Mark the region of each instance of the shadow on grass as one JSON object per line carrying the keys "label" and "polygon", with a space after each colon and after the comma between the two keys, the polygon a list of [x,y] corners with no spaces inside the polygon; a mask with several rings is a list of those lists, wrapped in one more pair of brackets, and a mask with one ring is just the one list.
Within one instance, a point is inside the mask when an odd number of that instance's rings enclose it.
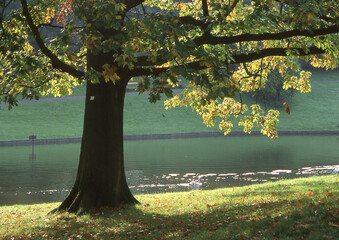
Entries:
{"label": "shadow on grass", "polygon": [[[67,214],[58,214],[50,215],[44,224],[40,226],[23,226],[19,237],[30,236],[34,239],[167,239],[173,238],[178,239],[334,239],[338,234],[338,192],[334,189],[323,187],[321,182],[314,182],[310,185],[306,182],[293,191],[293,185],[275,185],[271,188],[268,186],[246,187],[246,191],[221,193],[217,203],[212,199],[200,202],[199,191],[193,194],[192,202],[183,202],[188,206],[177,207],[175,199],[171,199],[171,195],[165,199],[158,199],[149,204],[145,203],[133,206],[127,206],[115,209],[102,209],[94,213],[82,216],[78,216]],[[11,239],[12,236],[5,236],[5,239]]]}

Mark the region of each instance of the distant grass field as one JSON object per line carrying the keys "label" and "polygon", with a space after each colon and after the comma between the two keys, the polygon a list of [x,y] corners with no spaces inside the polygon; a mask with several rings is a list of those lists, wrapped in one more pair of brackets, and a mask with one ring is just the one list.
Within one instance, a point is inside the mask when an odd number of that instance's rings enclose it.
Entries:
{"label": "distant grass field", "polygon": [[[35,134],[39,139],[52,138],[81,137],[82,133],[84,106],[84,100],[72,100],[68,101],[43,102],[31,104],[23,104],[8,111],[6,107],[2,106],[0,110],[0,141],[11,140],[20,140],[27,139],[29,135]],[[327,82],[339,80],[339,71],[334,71],[328,72],[322,71],[318,71],[313,74],[311,81],[312,85],[312,92],[308,94],[297,93],[290,99],[289,104],[291,111],[290,115],[285,114],[281,105],[279,130],[339,130],[339,82]],[[124,115],[124,135],[137,134],[172,133],[196,132],[219,131],[217,126],[208,129],[202,122],[201,117],[190,109],[181,108],[165,110],[162,101],[152,105],[148,101],[148,95],[130,95],[126,97]],[[79,96],[84,95],[85,89],[82,85],[81,87],[74,90],[74,96]],[[242,129],[235,124],[233,131],[242,131]]]}

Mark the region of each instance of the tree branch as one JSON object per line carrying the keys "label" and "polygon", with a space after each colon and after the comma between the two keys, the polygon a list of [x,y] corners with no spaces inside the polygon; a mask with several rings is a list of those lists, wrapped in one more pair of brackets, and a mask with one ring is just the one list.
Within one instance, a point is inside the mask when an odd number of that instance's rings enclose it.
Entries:
{"label": "tree branch", "polygon": [[202,0],[203,15],[205,18],[209,16],[208,5],[207,4],[207,0]]}
{"label": "tree branch", "polygon": [[[274,0],[280,3],[281,5],[281,12],[282,10],[282,6],[285,5],[290,6],[292,4],[297,6],[300,7],[300,6],[297,1],[288,1]],[[335,18],[328,17],[322,14],[321,15],[320,13],[319,18],[329,23],[335,23]]]}
{"label": "tree branch", "polygon": [[[316,30],[311,33],[308,31],[294,30],[278,33],[253,34],[245,34],[236,36],[224,37],[214,37],[210,35],[205,34],[202,36],[194,40],[197,45],[209,44],[213,45],[222,44],[232,44],[240,42],[252,41],[273,40],[279,40],[297,36],[305,36],[312,37],[334,33],[339,32],[339,24],[333,26]],[[160,65],[166,63],[166,59],[159,58],[156,62],[149,61],[148,58],[150,56],[140,56],[134,66],[145,66]],[[278,48],[281,49],[283,48]],[[266,49],[262,50],[263,51]]]}
{"label": "tree branch", "polygon": [[54,28],[63,29],[64,27],[63,26],[48,24],[38,24],[40,25],[36,26],[37,28],[46,27]]}
{"label": "tree branch", "polygon": [[142,2],[141,5],[144,15],[146,16],[147,14],[144,6]]}
{"label": "tree branch", "polygon": [[325,50],[315,47],[311,47],[306,50],[302,48],[271,48],[263,49],[257,52],[255,52],[240,54],[232,55],[231,57],[235,60],[231,63],[234,64],[244,63],[271,56],[287,56],[289,51],[291,51],[298,52],[297,56],[302,56],[320,54],[325,53]]}
{"label": "tree branch", "polygon": [[222,44],[232,44],[240,42],[252,41],[275,40],[280,40],[292,37],[301,36],[312,37],[329,34],[338,33],[339,31],[339,24],[337,24],[332,26],[315,30],[312,32],[305,30],[298,30],[298,29],[277,33],[250,34],[242,34],[237,36],[221,37],[216,37],[209,34],[204,34],[201,36],[194,39],[194,41],[198,46],[200,45],[209,44],[213,45]]}
{"label": "tree branch", "polygon": [[143,3],[144,2],[146,1],[144,0],[125,0],[124,3],[126,6],[125,12],[127,13],[128,11],[137,6]]}
{"label": "tree branch", "polygon": [[168,60],[160,58],[157,58],[157,61],[153,62],[155,61],[150,61],[147,59],[151,56],[147,55],[145,56],[141,56],[137,58],[137,62],[134,63],[135,66],[139,67],[146,66],[161,65],[167,62],[168,62]]}
{"label": "tree branch", "polygon": [[319,18],[329,23],[335,23],[335,19],[333,18],[322,15],[321,14]]}
{"label": "tree branch", "polygon": [[[133,69],[130,73],[132,77],[141,76],[147,76],[154,75],[158,75],[167,71],[171,68],[173,68],[173,66],[169,67],[165,67],[159,68],[154,67],[148,68],[137,68]],[[201,61],[195,61],[197,62],[193,62],[178,66],[174,66],[177,67],[184,67],[192,69],[201,70],[202,70],[206,68],[205,66],[201,65]]]}
{"label": "tree branch", "polygon": [[55,69],[62,70],[60,71],[68,73],[71,75],[77,78],[83,77],[84,76],[84,72],[80,71],[65,63],[60,60],[51,50],[46,47],[42,39],[38,30],[37,26],[35,26],[32,18],[29,12],[26,0],[20,0],[22,7],[24,17],[25,15],[26,21],[42,53],[50,59],[52,63],[52,67]]}
{"label": "tree branch", "polygon": [[[271,56],[287,56],[289,51],[293,51],[299,53],[296,55],[301,56],[312,55],[325,53],[325,50],[315,47],[311,47],[306,50],[302,48],[273,48],[263,49],[257,52],[246,53],[242,54],[237,54],[230,56],[233,60],[230,64],[236,64],[245,63],[260,59]],[[155,68],[156,67],[144,68],[139,68],[137,67],[131,71],[131,77],[142,76],[158,75],[169,70],[172,66],[171,67]],[[193,62],[175,67],[184,67],[192,69],[199,70],[207,69],[208,67],[204,66],[201,61]],[[225,64],[229,64],[226,61]],[[147,65],[142,65],[145,66]]]}
{"label": "tree branch", "polygon": [[185,16],[183,17],[179,17],[179,21],[183,24],[189,24],[194,26],[203,27],[205,26],[205,22],[200,20],[198,20],[196,19],[191,16]]}
{"label": "tree branch", "polygon": [[[206,28],[206,21],[198,20],[191,16],[182,16],[184,17],[179,17],[179,21],[183,24],[188,24],[204,28],[205,26]],[[207,2],[206,0],[202,0],[204,16],[205,17],[209,16],[208,8],[207,6]],[[230,8],[229,12],[225,15],[229,15],[234,9],[240,0],[235,0]]]}
{"label": "tree branch", "polygon": [[230,11],[226,14],[228,15],[232,12],[237,5],[239,1],[240,0],[235,0],[231,6],[230,7]]}

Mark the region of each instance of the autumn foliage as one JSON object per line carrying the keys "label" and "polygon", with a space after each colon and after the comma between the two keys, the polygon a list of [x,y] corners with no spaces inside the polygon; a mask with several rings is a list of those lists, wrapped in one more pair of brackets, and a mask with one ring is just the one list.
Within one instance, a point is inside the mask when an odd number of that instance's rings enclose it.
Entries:
{"label": "autumn foliage", "polygon": [[60,4],[58,13],[56,13],[55,17],[57,21],[57,24],[65,24],[66,22],[65,17],[73,12],[72,7],[72,0],[66,0],[65,2],[61,3]]}
{"label": "autumn foliage", "polygon": [[285,103],[284,101],[283,105],[285,105],[285,112],[288,114],[290,114],[290,109],[286,101]]}

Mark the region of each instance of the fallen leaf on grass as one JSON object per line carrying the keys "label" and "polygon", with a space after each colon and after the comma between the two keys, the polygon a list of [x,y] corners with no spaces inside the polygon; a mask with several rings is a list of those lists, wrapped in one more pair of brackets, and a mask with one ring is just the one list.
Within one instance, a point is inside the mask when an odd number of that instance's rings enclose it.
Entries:
{"label": "fallen leaf on grass", "polygon": [[329,225],[335,227],[339,227],[339,223],[337,223],[329,222]]}
{"label": "fallen leaf on grass", "polygon": [[299,228],[302,227],[302,228],[306,228],[306,229],[310,228],[310,224],[303,223],[305,224],[299,224],[295,227]]}
{"label": "fallen leaf on grass", "polygon": [[209,208],[211,208],[218,205],[217,203],[213,204],[210,204],[212,205],[209,204],[205,205]]}

